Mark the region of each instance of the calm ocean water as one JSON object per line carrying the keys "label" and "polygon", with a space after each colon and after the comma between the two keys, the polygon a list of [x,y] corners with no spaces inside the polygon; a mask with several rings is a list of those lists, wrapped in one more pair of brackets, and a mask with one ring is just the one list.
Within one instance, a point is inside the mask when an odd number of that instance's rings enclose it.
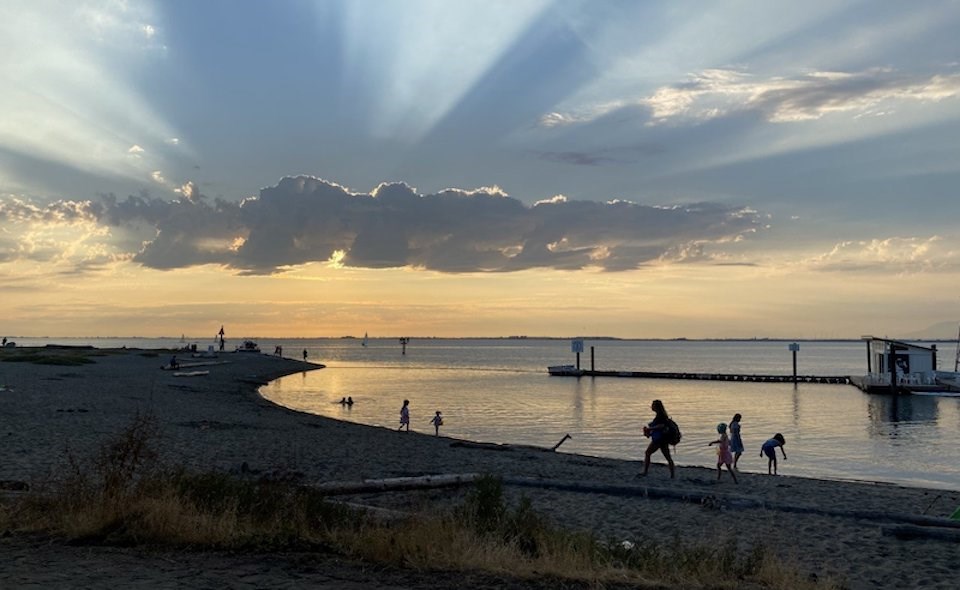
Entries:
{"label": "calm ocean water", "polygon": [[[715,452],[705,445],[715,438],[716,425],[741,412],[746,453],[739,463],[742,471],[766,472],[766,460],[758,456],[761,443],[778,431],[786,435],[788,460],[779,465],[782,474],[824,478],[865,480],[960,490],[960,398],[866,394],[849,385],[743,383],[605,378],[549,377],[546,366],[575,362],[568,340],[502,339],[413,339],[404,356],[396,339],[372,339],[365,348],[357,339],[286,339],[258,339],[264,353],[281,344],[285,356],[299,357],[305,348],[310,360],[327,364],[327,369],[282,377],[261,390],[265,397],[290,408],[359,423],[396,428],[402,399],[411,400],[411,429],[432,434],[429,421],[437,409],[444,413],[443,435],[471,440],[552,446],[568,433],[573,437],[560,448],[564,452],[637,460],[646,445],[639,431],[652,417],[650,401],[660,398],[685,434],[675,459],[685,465],[715,466]],[[596,369],[777,374],[792,373],[788,342],[588,341],[580,365],[588,369],[590,345],[595,347]],[[866,372],[866,346],[860,342],[800,342],[798,373],[822,375],[861,375]],[[180,345],[176,339],[56,339],[59,343],[156,348]],[[940,342],[939,369],[952,371],[956,344]],[[336,402],[349,395],[357,402],[349,409]],[[23,339],[19,345],[41,345],[52,340]]]}

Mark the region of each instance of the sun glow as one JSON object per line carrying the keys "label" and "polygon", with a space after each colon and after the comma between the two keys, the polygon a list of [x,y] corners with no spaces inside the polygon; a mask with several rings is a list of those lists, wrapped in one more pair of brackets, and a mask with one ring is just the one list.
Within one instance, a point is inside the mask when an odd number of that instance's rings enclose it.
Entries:
{"label": "sun glow", "polygon": [[[0,147],[15,153],[109,176],[145,179],[162,166],[165,140],[177,134],[124,79],[124,72],[143,65],[163,51],[156,45],[158,32],[155,26],[143,23],[154,19],[150,3],[105,3],[86,0],[68,5],[41,0],[32,2],[13,2],[0,7],[0,76],[5,90],[0,95]],[[16,178],[15,171],[7,170],[6,174]]]}
{"label": "sun glow", "polygon": [[386,3],[372,0],[356,0],[343,4],[342,26],[344,38],[345,76],[340,85],[344,107],[359,102],[369,102],[369,112],[364,121],[371,136],[414,142],[425,135],[457,105],[549,4],[546,0],[492,4],[481,0],[450,2],[439,0],[415,0],[411,2]]}

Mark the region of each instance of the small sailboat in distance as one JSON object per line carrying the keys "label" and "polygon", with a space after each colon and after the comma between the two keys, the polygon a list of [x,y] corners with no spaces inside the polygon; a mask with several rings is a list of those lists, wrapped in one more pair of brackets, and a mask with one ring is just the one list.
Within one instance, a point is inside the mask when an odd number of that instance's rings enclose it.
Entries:
{"label": "small sailboat in distance", "polygon": [[364,347],[366,347],[368,343],[368,334],[366,331],[361,344]]}

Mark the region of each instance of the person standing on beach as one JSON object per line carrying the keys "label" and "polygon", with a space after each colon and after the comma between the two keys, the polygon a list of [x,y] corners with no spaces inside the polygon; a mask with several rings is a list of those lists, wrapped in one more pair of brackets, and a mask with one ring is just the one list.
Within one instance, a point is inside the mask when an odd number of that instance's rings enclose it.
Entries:
{"label": "person standing on beach", "polygon": [[400,425],[397,431],[403,430],[405,426],[408,433],[409,431],[410,418],[409,411],[409,400],[404,399],[402,407],[400,411]]}
{"label": "person standing on beach", "polygon": [[776,448],[779,447],[783,455],[783,460],[787,459],[784,448],[785,442],[784,436],[780,433],[776,433],[772,438],[763,443],[761,450],[761,456],[766,455],[768,458],[768,474],[777,475],[777,463]]}
{"label": "person standing on beach", "polygon": [[738,483],[733,467],[733,458],[731,450],[730,440],[726,433],[727,425],[723,423],[717,424],[717,432],[721,435],[718,439],[709,443],[708,446],[718,444],[718,455],[717,466],[718,474],[717,479],[720,480],[722,473],[722,466],[726,465],[728,470],[731,474],[735,483]]}
{"label": "person standing on beach", "polygon": [[441,411],[437,410],[435,416],[431,419],[431,423],[435,429],[435,435],[439,437],[439,427],[443,424],[443,420],[442,416]]}
{"label": "person standing on beach", "polygon": [[745,450],[741,436],[741,413],[736,413],[733,417],[729,425],[730,439],[730,449],[733,454],[733,467],[737,469],[739,459]]}
{"label": "person standing on beach", "polygon": [[671,479],[675,478],[675,466],[670,453],[669,447],[669,443],[665,434],[665,430],[670,423],[669,417],[661,400],[654,400],[651,406],[651,410],[655,412],[655,417],[643,430],[644,436],[651,439],[644,456],[644,469],[641,475],[646,477],[650,466],[652,454],[660,450],[666,459],[668,464]]}

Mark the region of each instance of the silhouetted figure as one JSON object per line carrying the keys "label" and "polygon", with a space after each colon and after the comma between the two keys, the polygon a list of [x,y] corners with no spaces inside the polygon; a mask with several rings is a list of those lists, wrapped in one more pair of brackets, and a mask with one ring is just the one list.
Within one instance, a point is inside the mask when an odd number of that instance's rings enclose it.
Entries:
{"label": "silhouetted figure", "polygon": [[644,436],[652,439],[645,452],[644,461],[644,468],[642,475],[647,475],[651,461],[651,455],[659,449],[667,460],[671,478],[672,480],[675,476],[675,466],[670,453],[669,444],[664,431],[669,425],[669,417],[663,405],[662,401],[658,399],[652,402],[651,408],[655,413],[655,417],[643,430]]}
{"label": "silhouetted figure", "polygon": [[405,429],[406,427],[406,431],[409,432],[410,419],[409,410],[409,400],[404,400],[402,407],[400,411],[400,425],[397,431]]}
{"label": "silhouetted figure", "polygon": [[435,416],[431,419],[431,423],[435,429],[435,435],[439,437],[439,427],[443,424],[443,420],[441,411],[437,410]]}

